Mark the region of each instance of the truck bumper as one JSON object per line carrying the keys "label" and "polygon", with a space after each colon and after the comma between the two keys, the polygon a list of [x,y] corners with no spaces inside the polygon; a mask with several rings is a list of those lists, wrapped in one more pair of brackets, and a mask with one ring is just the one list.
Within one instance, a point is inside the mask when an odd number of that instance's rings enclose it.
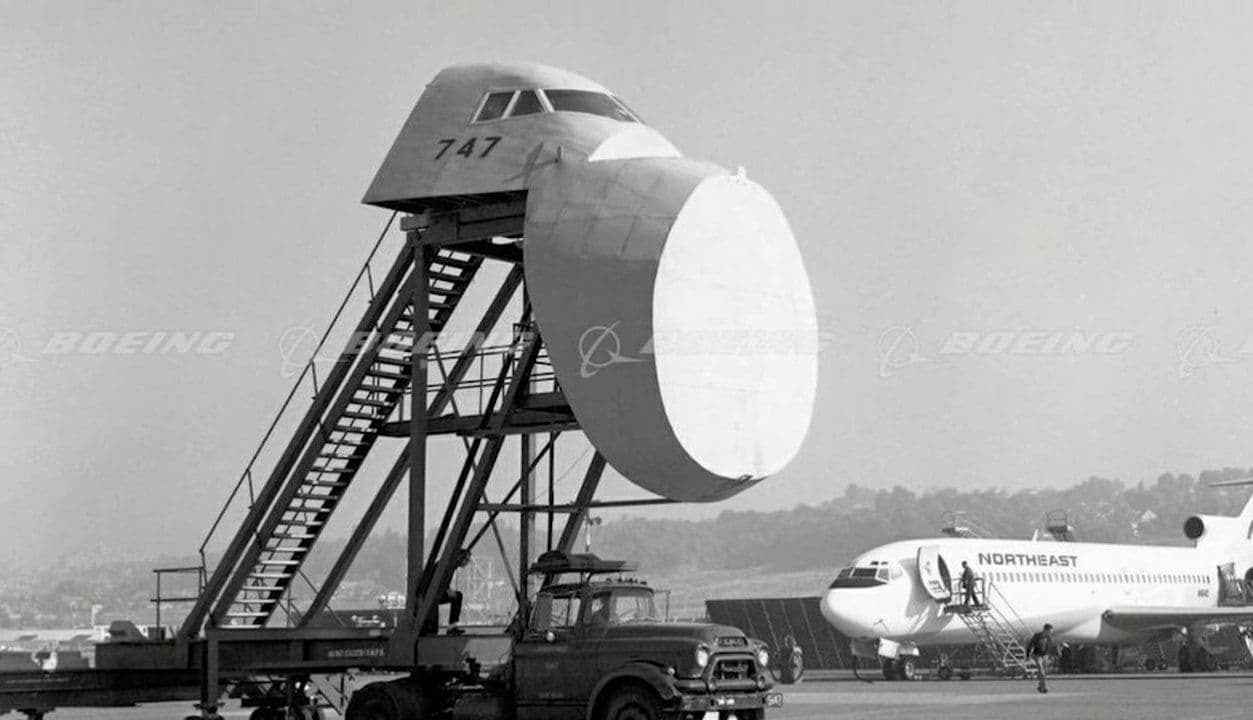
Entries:
{"label": "truck bumper", "polygon": [[699,695],[684,694],[680,696],[679,710],[682,717],[695,717],[703,720],[728,719],[736,715],[737,711],[753,711],[754,717],[762,717],[766,708],[779,708],[783,706],[783,696],[781,692],[759,691],[746,693],[742,692],[716,692]]}

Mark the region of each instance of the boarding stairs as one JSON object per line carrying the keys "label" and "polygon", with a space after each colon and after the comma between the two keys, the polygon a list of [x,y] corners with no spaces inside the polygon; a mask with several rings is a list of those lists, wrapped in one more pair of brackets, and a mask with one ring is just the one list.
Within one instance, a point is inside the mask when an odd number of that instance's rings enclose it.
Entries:
{"label": "boarding stairs", "polygon": [[997,669],[1011,676],[1033,677],[1037,671],[1033,663],[1029,662],[1023,632],[1023,622],[994,584],[983,578],[976,578],[976,597],[980,602],[969,604],[962,603],[963,592],[958,586],[944,609],[945,613],[957,616],[978,640],[979,645],[990,655]]}
{"label": "boarding stairs", "polygon": [[941,521],[941,532],[951,537],[970,538],[987,538],[993,536],[990,532],[972,520],[962,511],[951,511],[943,514]]}
{"label": "boarding stairs", "polygon": [[[224,589],[213,612],[214,625],[234,629],[262,628],[274,617],[283,600],[335,508],[347,490],[382,431],[382,427],[401,407],[409,389],[415,342],[422,342],[419,351],[425,353],[448,322],[484,258],[442,247],[429,255],[427,296],[429,337],[418,338],[419,324],[413,314],[414,287],[418,274],[398,264],[384,281],[374,300],[380,304],[375,320],[349,343],[359,343],[359,353],[340,357],[339,364],[349,363],[351,371],[330,372],[324,385],[338,381],[337,387],[320,387],[317,399],[326,399],[286,481]],[[395,288],[384,297],[388,284]],[[380,310],[390,300],[385,313]]]}
{"label": "boarding stairs", "polygon": [[1076,530],[1074,525],[1071,520],[1070,513],[1064,509],[1057,509],[1049,512],[1046,516],[1046,523],[1047,529],[1057,542],[1074,542],[1076,539]]}

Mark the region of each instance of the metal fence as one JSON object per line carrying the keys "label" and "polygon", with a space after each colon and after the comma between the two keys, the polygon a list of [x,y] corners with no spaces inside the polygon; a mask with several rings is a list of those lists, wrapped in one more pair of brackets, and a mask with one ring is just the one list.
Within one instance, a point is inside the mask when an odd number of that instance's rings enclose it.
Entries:
{"label": "metal fence", "polygon": [[820,609],[820,597],[813,597],[718,600],[706,600],[706,611],[710,621],[740,628],[749,636],[766,642],[776,654],[786,636],[791,635],[803,651],[806,669],[847,669],[853,667],[848,638],[837,631],[823,618]]}

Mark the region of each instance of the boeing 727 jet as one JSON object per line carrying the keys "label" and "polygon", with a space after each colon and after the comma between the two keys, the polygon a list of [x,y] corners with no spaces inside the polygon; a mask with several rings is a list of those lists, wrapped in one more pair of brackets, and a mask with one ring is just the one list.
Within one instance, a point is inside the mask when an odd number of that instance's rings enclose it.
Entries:
{"label": "boeing 727 jet", "polygon": [[[880,659],[886,678],[911,678],[920,647],[980,643],[991,646],[1005,664],[1021,663],[1021,643],[1047,622],[1053,625],[1056,640],[1073,644],[1127,643],[1184,632],[1191,640],[1180,649],[1180,670],[1207,669],[1214,662],[1195,631],[1216,624],[1253,624],[1253,498],[1237,517],[1197,515],[1187,518],[1183,529],[1193,548],[1070,542],[1052,542],[956,537],[895,542],[869,550],[840,571],[822,599],[822,614],[835,628],[850,638],[855,656]],[[969,565],[977,579],[974,603],[967,603],[959,586],[963,562]],[[1250,484],[1251,479],[1219,484]]]}

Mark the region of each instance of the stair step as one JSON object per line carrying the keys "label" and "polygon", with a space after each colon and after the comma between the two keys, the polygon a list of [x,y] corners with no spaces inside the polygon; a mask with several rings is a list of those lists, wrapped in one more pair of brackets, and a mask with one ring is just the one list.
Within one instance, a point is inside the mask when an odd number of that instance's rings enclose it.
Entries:
{"label": "stair step", "polygon": [[331,432],[352,433],[363,435],[374,435],[378,434],[378,429],[366,427],[358,427],[351,425],[336,425],[331,428]]}
{"label": "stair step", "polygon": [[297,566],[301,564],[302,561],[286,559],[284,560],[271,559],[267,560],[258,560],[257,565],[270,567],[277,566]]}
{"label": "stair step", "polygon": [[311,466],[310,472],[317,473],[342,475],[343,474],[352,474],[356,472],[356,468],[352,467],[333,468],[316,466]]}
{"label": "stair step", "polygon": [[437,254],[432,260],[432,265],[443,265],[449,267],[464,269],[476,269],[480,262],[473,256],[467,256],[464,258],[448,256],[441,254]]}
{"label": "stair step", "polygon": [[340,481],[305,480],[307,481],[302,486],[312,488],[325,488],[336,489],[346,487],[351,483]]}
{"label": "stair step", "polygon": [[402,393],[405,388],[401,387],[376,385],[364,383],[358,387],[358,391],[372,395],[390,395]]}
{"label": "stair step", "polygon": [[283,573],[255,572],[251,572],[247,577],[261,579],[279,579],[286,580],[291,578],[291,575]]}
{"label": "stair step", "polygon": [[[368,377],[392,379],[398,381],[402,380],[406,381],[410,379],[410,374],[406,373],[398,373],[375,368],[371,368],[367,372]],[[405,368],[409,368],[409,363],[404,363]]]}
{"label": "stair step", "polygon": [[[324,521],[320,520],[285,520],[281,521],[281,524],[288,527],[315,527],[324,525]],[[289,509],[288,512],[298,512],[297,510]],[[312,510],[305,510],[305,512],[312,512]]]}
{"label": "stair step", "polygon": [[[391,358],[381,355],[377,355],[372,359],[371,364],[380,364],[399,367],[403,367],[407,368],[411,364],[408,357],[402,358]],[[373,367],[367,374],[379,376],[381,374],[377,372]]]}
{"label": "stair step", "polygon": [[[340,460],[349,461],[361,461],[365,459],[365,454],[353,452],[349,454],[337,454],[333,451],[323,452],[318,455],[318,459],[330,461]],[[334,445],[338,446],[341,445],[337,443]]]}
{"label": "stair step", "polygon": [[[446,279],[441,277],[432,278],[428,289],[430,294],[442,294],[449,298],[459,298],[463,295],[469,284],[462,283],[457,280]],[[452,286],[448,288],[441,287],[434,284],[437,281],[446,282]]]}
{"label": "stair step", "polygon": [[365,413],[350,411],[345,411],[341,413],[341,417],[370,421],[370,422],[385,420],[385,417],[369,413]]}
{"label": "stair step", "polygon": [[394,407],[396,403],[365,398],[352,397],[350,401],[353,404],[372,407],[387,408]]}
{"label": "stair step", "polygon": [[241,592],[260,592],[269,593],[282,591],[284,588],[280,586],[246,586],[241,589]]}
{"label": "stair step", "polygon": [[277,533],[271,536],[271,539],[290,540],[295,540],[316,539],[318,535],[309,533]]}
{"label": "stair step", "polygon": [[334,495],[328,494],[302,493],[299,492],[294,495],[294,499],[313,500],[321,500],[321,501],[338,499]]}
{"label": "stair step", "polygon": [[234,605],[240,605],[249,606],[275,604],[279,601],[275,598],[239,598],[234,603]]}
{"label": "stair step", "polygon": [[227,613],[227,618],[238,618],[242,619],[251,618],[265,618],[269,617],[270,613],[264,612],[253,612],[250,611],[246,612],[231,612]]}

